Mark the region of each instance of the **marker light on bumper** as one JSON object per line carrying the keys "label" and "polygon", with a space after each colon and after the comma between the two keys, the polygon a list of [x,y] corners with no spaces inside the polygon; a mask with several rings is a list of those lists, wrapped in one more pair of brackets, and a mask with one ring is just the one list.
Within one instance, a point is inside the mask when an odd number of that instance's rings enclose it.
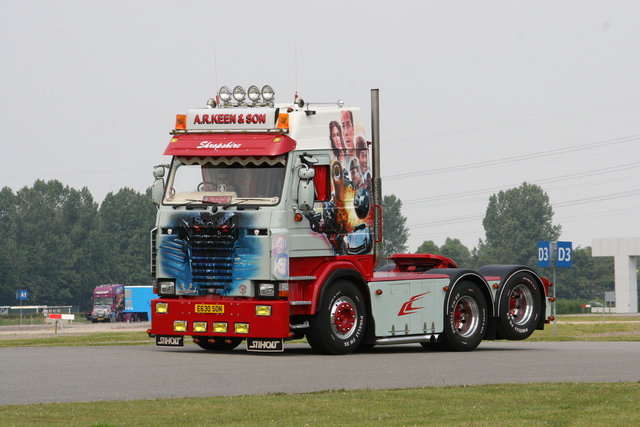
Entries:
{"label": "marker light on bumper", "polygon": [[156,313],[159,314],[164,314],[168,313],[168,303],[164,303],[158,302],[160,303],[156,303]]}
{"label": "marker light on bumper", "polygon": [[187,321],[174,321],[174,331],[177,332],[186,332],[187,330]]}
{"label": "marker light on bumper", "polygon": [[240,334],[248,334],[249,332],[249,324],[245,323],[237,323],[234,325],[234,329],[235,333]]}
{"label": "marker light on bumper", "polygon": [[267,305],[257,305],[256,308],[256,315],[259,316],[271,316],[272,312],[272,307]]}
{"label": "marker light on bumper", "polygon": [[203,333],[207,332],[207,322],[194,322],[193,326],[194,332]]}
{"label": "marker light on bumper", "polygon": [[214,322],[213,325],[213,332],[218,333],[227,333],[228,329],[228,326],[226,322]]}

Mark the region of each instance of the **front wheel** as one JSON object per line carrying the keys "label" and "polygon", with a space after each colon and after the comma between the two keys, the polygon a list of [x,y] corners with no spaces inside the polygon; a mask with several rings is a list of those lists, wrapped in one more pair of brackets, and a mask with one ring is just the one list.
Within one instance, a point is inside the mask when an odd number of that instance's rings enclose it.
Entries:
{"label": "front wheel", "polygon": [[338,280],[329,286],[317,313],[311,318],[310,326],[307,332],[307,339],[312,348],[321,354],[347,354],[356,350],[364,337],[365,327],[365,304],[362,294],[354,284],[345,280]]}
{"label": "front wheel", "polygon": [[[243,340],[242,338],[234,337],[197,337],[198,341],[195,343],[200,347],[209,351],[230,351],[236,348]],[[208,341],[211,339],[212,342]]]}
{"label": "front wheel", "polygon": [[484,338],[487,326],[487,307],[485,299],[481,291],[478,286],[471,282],[461,282],[454,287],[446,311],[444,329],[441,340],[441,344],[444,349],[456,351],[470,351],[476,348]]}

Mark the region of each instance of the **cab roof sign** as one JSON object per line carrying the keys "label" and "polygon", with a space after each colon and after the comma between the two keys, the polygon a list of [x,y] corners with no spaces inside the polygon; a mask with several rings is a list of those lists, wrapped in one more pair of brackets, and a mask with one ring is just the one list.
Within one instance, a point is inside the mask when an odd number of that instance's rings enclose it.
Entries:
{"label": "cab roof sign", "polygon": [[207,108],[205,109],[192,109],[188,110],[186,118],[186,130],[191,131],[260,131],[271,130],[275,128],[278,108],[270,108],[214,109]]}

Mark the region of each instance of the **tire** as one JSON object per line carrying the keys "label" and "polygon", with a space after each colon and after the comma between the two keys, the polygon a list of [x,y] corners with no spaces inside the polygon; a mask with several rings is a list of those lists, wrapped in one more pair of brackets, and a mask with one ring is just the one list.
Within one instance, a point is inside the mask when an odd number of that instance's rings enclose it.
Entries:
{"label": "tire", "polygon": [[[195,343],[201,348],[209,351],[230,351],[236,348],[243,340],[242,338],[234,337],[202,337],[198,336],[199,342]],[[208,341],[210,339],[215,339],[215,342],[212,343]],[[230,342],[226,343],[228,339]]]}
{"label": "tire", "polygon": [[485,335],[487,327],[487,306],[486,301],[481,291],[478,286],[471,282],[463,281],[455,286],[451,292],[451,297],[445,311],[445,316],[444,329],[440,343],[442,348],[451,351],[471,351],[475,349],[483,339]]}
{"label": "tire", "polygon": [[319,353],[336,355],[349,354],[356,350],[364,338],[366,311],[363,296],[357,287],[351,282],[344,280],[337,280],[329,286],[319,307],[318,312],[310,319],[310,326],[307,332],[307,339],[312,348]]}
{"label": "tire", "polygon": [[504,287],[499,301],[498,314],[499,319],[496,325],[497,338],[513,340],[522,340],[528,338],[535,330],[541,314],[541,296],[539,285],[530,273],[518,273],[512,277]]}

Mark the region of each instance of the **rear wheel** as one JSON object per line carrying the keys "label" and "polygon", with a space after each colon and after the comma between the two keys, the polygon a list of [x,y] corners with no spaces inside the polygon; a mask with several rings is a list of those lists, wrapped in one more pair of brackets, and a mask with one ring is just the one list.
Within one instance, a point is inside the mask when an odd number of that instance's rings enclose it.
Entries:
{"label": "rear wheel", "polygon": [[312,348],[321,354],[347,354],[356,350],[363,339],[365,328],[365,306],[361,291],[352,283],[345,280],[338,280],[330,285],[318,311],[311,319],[309,328],[307,332],[307,339]]}
{"label": "rear wheel", "polygon": [[535,330],[541,314],[541,296],[539,286],[530,273],[520,273],[516,275],[506,284],[499,302],[499,320],[496,326],[498,337],[513,340],[520,340],[528,338]]}
{"label": "rear wheel", "polygon": [[452,297],[446,309],[444,329],[441,339],[441,344],[444,349],[456,351],[470,351],[476,348],[482,340],[486,332],[487,320],[487,307],[485,299],[481,291],[478,286],[471,282],[460,282],[452,291]]}
{"label": "rear wheel", "polygon": [[235,349],[243,340],[242,338],[234,337],[193,337],[198,340],[196,343],[198,346],[206,350],[213,351],[229,351]]}

